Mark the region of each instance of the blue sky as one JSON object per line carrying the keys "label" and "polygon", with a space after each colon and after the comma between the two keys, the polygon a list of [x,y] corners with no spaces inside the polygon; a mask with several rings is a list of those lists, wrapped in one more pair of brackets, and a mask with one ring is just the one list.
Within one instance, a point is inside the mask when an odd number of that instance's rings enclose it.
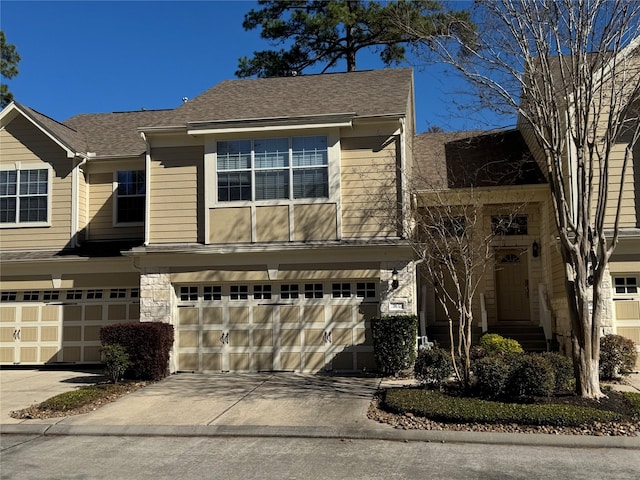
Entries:
{"label": "blue sky", "polygon": [[[268,43],[260,38],[258,30],[247,32],[242,28],[243,16],[257,3],[243,0],[211,1],[21,1],[1,0],[0,5],[0,25],[10,43],[15,44],[22,58],[17,76],[7,82],[16,100],[60,121],[77,114],[146,109],[174,108],[180,104],[183,97],[192,98],[223,80],[235,78],[238,58],[269,47]],[[417,131],[421,132],[434,125],[450,130],[477,128],[478,122],[470,119],[468,112],[458,110],[452,103],[464,86],[439,66],[433,65],[423,67],[413,61],[415,77],[417,120]],[[358,54],[358,69],[382,68],[382,64],[376,56]]]}

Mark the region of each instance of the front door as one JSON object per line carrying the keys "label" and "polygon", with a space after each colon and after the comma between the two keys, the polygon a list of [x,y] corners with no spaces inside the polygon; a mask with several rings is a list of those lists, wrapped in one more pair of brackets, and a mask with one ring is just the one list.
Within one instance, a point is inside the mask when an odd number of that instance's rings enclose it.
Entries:
{"label": "front door", "polygon": [[497,317],[499,321],[530,321],[529,286],[527,256],[526,250],[516,249],[509,250],[499,250],[496,255],[496,281],[497,303]]}

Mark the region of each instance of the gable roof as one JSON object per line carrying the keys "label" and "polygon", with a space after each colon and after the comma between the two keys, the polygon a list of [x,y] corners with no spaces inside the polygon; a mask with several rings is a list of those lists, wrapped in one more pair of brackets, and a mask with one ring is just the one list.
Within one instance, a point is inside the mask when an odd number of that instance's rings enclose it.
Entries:
{"label": "gable roof", "polygon": [[87,152],[87,148],[85,139],[83,135],[72,128],[18,102],[14,101],[7,106],[0,114],[2,121],[11,121],[13,115],[20,114],[28,120],[62,148],[66,151],[69,157],[83,154]]}
{"label": "gable roof", "polygon": [[224,81],[177,108],[169,118],[170,125],[181,125],[191,122],[215,121],[216,122],[251,119],[282,118],[352,113],[358,117],[401,114],[408,112],[413,82],[412,68],[403,68],[285,77],[232,80]]}
{"label": "gable roof", "polygon": [[77,115],[65,121],[64,124],[83,133],[87,140],[89,151],[94,152],[99,156],[138,156],[146,153],[146,144],[138,132],[138,128],[155,122],[160,122],[173,110],[140,110],[142,111],[105,113],[99,114],[83,114]]}
{"label": "gable roof", "polygon": [[470,132],[432,133],[417,135],[414,144],[414,162],[419,170],[427,175],[424,188],[454,188],[520,185],[546,183],[541,172],[519,130],[513,129],[499,132]]}

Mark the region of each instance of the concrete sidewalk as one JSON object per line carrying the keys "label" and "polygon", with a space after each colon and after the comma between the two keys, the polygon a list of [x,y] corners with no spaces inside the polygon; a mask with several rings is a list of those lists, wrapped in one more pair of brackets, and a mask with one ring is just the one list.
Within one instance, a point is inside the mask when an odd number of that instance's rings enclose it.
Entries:
{"label": "concrete sidewalk", "polygon": [[[153,436],[248,436],[377,439],[404,441],[461,442],[499,444],[545,445],[576,447],[621,448],[640,449],[640,437],[599,437],[587,436],[402,430],[367,419],[367,411],[374,394],[379,387],[402,384],[407,382],[372,378],[274,373],[268,374],[178,374],[146,387],[88,414],[42,420],[22,420],[10,418],[5,402],[6,391],[16,387],[15,378],[6,371],[0,371],[2,382],[0,432],[4,434]],[[37,389],[39,383],[44,386],[50,373],[49,384],[59,377],[65,389],[76,388],[74,382],[85,383],[95,380],[95,374],[68,372],[68,379],[60,372],[23,372],[26,383]],[[630,387],[640,391],[640,380],[636,374]],[[12,410],[29,406],[24,403]],[[36,398],[30,393],[26,398]]]}

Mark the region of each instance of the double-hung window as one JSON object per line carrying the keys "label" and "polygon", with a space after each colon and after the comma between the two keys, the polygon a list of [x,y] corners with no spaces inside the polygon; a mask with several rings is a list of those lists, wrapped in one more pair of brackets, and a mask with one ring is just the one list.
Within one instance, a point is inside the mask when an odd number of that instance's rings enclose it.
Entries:
{"label": "double-hung window", "polygon": [[0,170],[0,224],[23,224],[48,222],[49,171],[45,169],[19,169],[17,170]]}
{"label": "double-hung window", "polygon": [[217,202],[247,201],[286,200],[308,198],[325,198],[329,197],[328,178],[328,152],[326,136],[311,136],[245,140],[223,141],[217,142]]}
{"label": "double-hung window", "polygon": [[120,224],[125,223],[140,223],[144,222],[145,210],[145,172],[141,170],[139,171],[117,171],[117,196],[116,223]]}

